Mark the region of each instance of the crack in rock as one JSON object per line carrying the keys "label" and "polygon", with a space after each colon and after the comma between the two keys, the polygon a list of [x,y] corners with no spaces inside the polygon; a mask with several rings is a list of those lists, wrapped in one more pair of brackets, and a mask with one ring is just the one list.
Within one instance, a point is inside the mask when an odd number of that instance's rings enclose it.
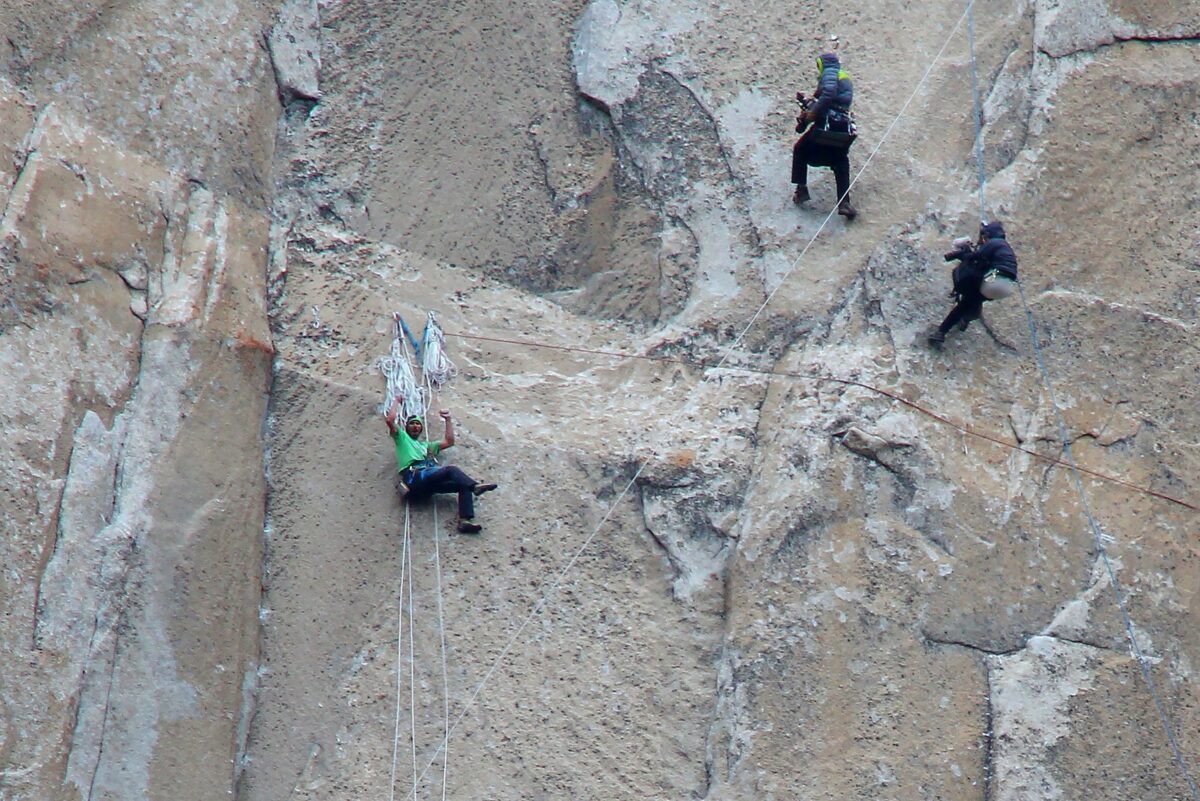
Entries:
{"label": "crack in rock", "polygon": [[1110,9],[1108,0],[1037,0],[1034,5],[1035,11],[1034,42],[1038,50],[1053,58],[1067,57],[1117,43],[1132,42],[1156,43],[1200,40],[1200,20],[1184,20],[1171,23],[1160,29],[1151,24],[1141,24],[1128,21]]}

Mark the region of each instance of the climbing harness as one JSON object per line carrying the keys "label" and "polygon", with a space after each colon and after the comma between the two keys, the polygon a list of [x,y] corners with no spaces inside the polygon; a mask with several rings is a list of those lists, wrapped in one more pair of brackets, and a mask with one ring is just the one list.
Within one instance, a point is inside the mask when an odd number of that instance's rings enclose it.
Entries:
{"label": "climbing harness", "polygon": [[[1013,282],[1019,295],[1026,319],[1029,337],[1044,388],[1054,413],[1063,455],[1068,466],[1083,514],[1093,538],[1094,546],[1104,567],[1125,630],[1131,653],[1137,663],[1177,766],[1190,791],[1193,801],[1200,801],[1200,791],[1187,766],[1171,719],[1155,685],[1149,664],[1138,642],[1133,622],[1129,614],[1125,598],[1107,550],[1107,545],[1116,540],[1104,532],[1092,513],[1078,468],[1073,457],[1067,426],[1055,394],[1050,374],[1043,357],[1033,316],[1020,282]],[[976,62],[972,15],[973,0],[967,3],[968,27],[968,40],[975,125],[975,156],[979,182],[978,187],[981,222],[984,218],[984,191],[986,182],[982,146],[981,103],[976,78]]]}
{"label": "climbing harness", "polygon": [[848,150],[858,136],[857,126],[853,115],[849,110],[835,109],[830,109],[823,120],[815,123],[802,137],[815,144]]}

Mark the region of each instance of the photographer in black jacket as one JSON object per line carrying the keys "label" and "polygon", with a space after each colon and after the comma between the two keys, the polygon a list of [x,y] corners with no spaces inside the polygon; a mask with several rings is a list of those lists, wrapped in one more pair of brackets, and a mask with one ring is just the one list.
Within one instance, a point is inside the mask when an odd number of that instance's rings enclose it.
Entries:
{"label": "photographer in black jacket", "polygon": [[[979,319],[984,301],[1007,296],[1017,278],[1017,260],[1013,250],[1006,240],[1002,224],[997,221],[981,224],[978,248],[956,239],[956,248],[943,256],[946,261],[959,261],[953,272],[954,289],[951,294],[958,302],[937,329],[929,334],[928,339],[931,344],[939,345],[945,341],[946,334],[956,325],[964,331],[972,320]],[[990,291],[985,286],[986,281],[994,282],[999,291]]]}

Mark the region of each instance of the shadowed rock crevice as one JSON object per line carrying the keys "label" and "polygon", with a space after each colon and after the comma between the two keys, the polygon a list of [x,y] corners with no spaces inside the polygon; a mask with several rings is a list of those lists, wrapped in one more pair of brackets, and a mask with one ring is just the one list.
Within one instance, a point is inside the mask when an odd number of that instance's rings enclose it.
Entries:
{"label": "shadowed rock crevice", "polygon": [[[120,628],[122,614],[119,613],[114,630],[111,661],[107,662],[107,677],[102,679],[105,683],[105,688],[103,696],[102,711],[98,728],[94,759],[86,797],[89,801],[93,798],[96,788],[96,783],[105,762],[105,748],[109,717],[113,701],[113,689],[117,669],[121,643]],[[82,676],[86,687],[87,671]],[[84,701],[80,699],[81,707]]]}
{"label": "shadowed rock crevice", "polygon": [[1112,34],[1112,41],[1100,41],[1088,47],[1070,50],[1060,50],[1052,49],[1045,45],[1039,46],[1038,52],[1054,59],[1062,59],[1076,57],[1081,54],[1101,52],[1107,48],[1119,47],[1126,44],[1133,44],[1138,43],[1150,45],[1185,45],[1200,44],[1200,34],[1178,35],[1128,35]]}

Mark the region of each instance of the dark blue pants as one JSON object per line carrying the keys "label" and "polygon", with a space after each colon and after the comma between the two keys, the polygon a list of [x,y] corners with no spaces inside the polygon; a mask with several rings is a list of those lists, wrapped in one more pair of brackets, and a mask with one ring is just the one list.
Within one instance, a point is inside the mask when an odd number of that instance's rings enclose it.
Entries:
{"label": "dark blue pants", "polygon": [[981,315],[982,305],[986,300],[980,293],[984,272],[983,268],[970,262],[964,262],[956,267],[953,272],[954,289],[958,294],[959,298],[958,302],[938,328],[944,334],[948,332],[956,325],[963,321],[968,322],[978,319]]}
{"label": "dark blue pants", "polygon": [[477,482],[456,466],[444,466],[431,469],[418,469],[405,471],[405,482],[409,488],[408,499],[412,501],[424,501],[436,494],[458,493],[458,514],[461,519],[470,521],[474,516],[473,500],[474,496],[473,489]]}

